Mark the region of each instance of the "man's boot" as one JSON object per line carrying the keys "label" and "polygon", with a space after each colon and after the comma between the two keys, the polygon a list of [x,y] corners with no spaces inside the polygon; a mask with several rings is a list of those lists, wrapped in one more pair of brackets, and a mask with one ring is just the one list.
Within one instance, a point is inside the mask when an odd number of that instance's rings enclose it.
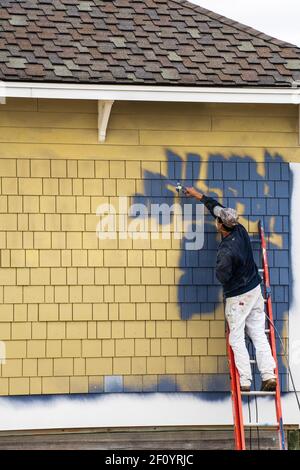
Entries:
{"label": "man's boot", "polygon": [[273,392],[271,391],[276,391],[276,389],[277,383],[276,378],[270,378],[270,379],[263,381],[262,380],[261,391],[268,391]]}

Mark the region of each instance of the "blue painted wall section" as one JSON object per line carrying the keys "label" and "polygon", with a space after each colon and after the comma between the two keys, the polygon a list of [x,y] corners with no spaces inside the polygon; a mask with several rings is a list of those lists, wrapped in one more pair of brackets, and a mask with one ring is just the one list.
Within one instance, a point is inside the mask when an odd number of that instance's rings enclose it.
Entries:
{"label": "blue painted wall section", "polygon": [[[220,200],[223,204],[234,208],[243,207],[243,216],[251,223],[252,231],[249,236],[257,237],[257,223],[259,219],[263,221],[267,242],[272,289],[273,307],[276,325],[281,334],[287,331],[287,319],[291,286],[289,239],[289,219],[292,184],[289,166],[280,155],[266,152],[264,162],[259,164],[250,156],[234,155],[226,160],[222,154],[209,155],[209,161],[204,161],[199,154],[188,154],[185,159],[168,149],[166,153],[168,171],[167,175],[145,171],[144,176],[144,193],[135,195],[132,202],[145,204],[164,203],[171,205],[175,202],[174,193],[166,185],[175,185],[178,179],[186,186],[197,186],[201,181],[208,189],[207,194]],[[222,289],[215,277],[214,269],[219,238],[215,230],[214,221],[210,214],[205,215],[205,236],[204,245],[201,250],[187,251],[185,247],[187,240],[182,239],[181,254],[178,266],[183,272],[178,285],[178,300],[182,321],[204,314],[213,316],[222,298]],[[201,378],[191,377],[193,381],[198,380],[200,391],[229,391],[229,378],[227,374],[201,374]],[[287,372],[281,356],[283,352],[281,344],[277,340],[282,389],[287,390]],[[167,376],[162,379],[157,385],[157,391],[177,391],[176,383],[172,384],[172,377]],[[257,264],[261,265],[260,244],[254,246],[254,254]],[[201,168],[203,164],[207,165],[205,180],[200,180]],[[183,197],[182,204],[186,202]]]}

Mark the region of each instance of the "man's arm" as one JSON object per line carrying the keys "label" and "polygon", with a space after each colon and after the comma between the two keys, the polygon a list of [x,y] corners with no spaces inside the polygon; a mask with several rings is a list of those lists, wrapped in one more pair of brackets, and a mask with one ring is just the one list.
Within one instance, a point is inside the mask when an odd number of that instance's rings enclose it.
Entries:
{"label": "man's arm", "polygon": [[221,208],[224,208],[224,206],[218,202],[218,201],[199,192],[195,189],[195,188],[191,187],[190,188],[186,188],[186,193],[188,196],[192,196],[199,200],[204,204],[211,214],[215,218],[219,216],[219,212]]}
{"label": "man's arm", "polygon": [[220,209],[225,207],[216,200],[210,197],[203,195],[202,197],[202,201],[213,217],[215,218],[219,216]]}

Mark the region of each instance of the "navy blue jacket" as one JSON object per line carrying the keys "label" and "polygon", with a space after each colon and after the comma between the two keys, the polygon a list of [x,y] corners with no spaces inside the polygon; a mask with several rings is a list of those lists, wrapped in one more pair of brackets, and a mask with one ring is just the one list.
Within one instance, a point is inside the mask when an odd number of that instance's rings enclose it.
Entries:
{"label": "navy blue jacket", "polygon": [[[237,224],[233,230],[225,237],[222,240],[218,248],[216,267],[216,276],[223,287],[225,297],[234,297],[245,293],[254,288],[262,282],[258,269],[254,260],[251,244],[247,230],[242,224]],[[216,218],[213,210],[217,206],[225,207],[213,199],[204,195],[201,200],[205,205],[212,215]]]}

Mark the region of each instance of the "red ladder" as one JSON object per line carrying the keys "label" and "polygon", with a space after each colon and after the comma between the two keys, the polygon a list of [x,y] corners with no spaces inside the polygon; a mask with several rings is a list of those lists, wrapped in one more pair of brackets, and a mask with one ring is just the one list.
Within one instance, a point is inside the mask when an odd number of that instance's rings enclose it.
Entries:
{"label": "red ladder", "polygon": [[[233,412],[234,423],[235,445],[236,450],[246,450],[245,437],[245,429],[243,415],[242,396],[265,396],[273,395],[275,399],[276,417],[276,424],[262,424],[256,423],[252,426],[256,428],[263,427],[276,427],[278,433],[279,449],[285,450],[285,438],[283,424],[281,403],[280,386],[276,348],[275,333],[273,319],[271,293],[269,271],[267,256],[266,243],[263,225],[260,220],[258,224],[259,236],[259,240],[252,240],[255,242],[260,242],[262,259],[263,287],[266,308],[267,324],[266,332],[268,335],[271,349],[276,365],[275,373],[277,378],[277,383],[276,392],[262,392],[258,391],[240,392],[240,381],[239,374],[235,365],[234,356],[232,349],[229,344],[229,328],[227,323],[226,328],[226,332],[227,348],[229,365],[231,384],[231,393]],[[256,361],[251,360],[252,363]]]}

